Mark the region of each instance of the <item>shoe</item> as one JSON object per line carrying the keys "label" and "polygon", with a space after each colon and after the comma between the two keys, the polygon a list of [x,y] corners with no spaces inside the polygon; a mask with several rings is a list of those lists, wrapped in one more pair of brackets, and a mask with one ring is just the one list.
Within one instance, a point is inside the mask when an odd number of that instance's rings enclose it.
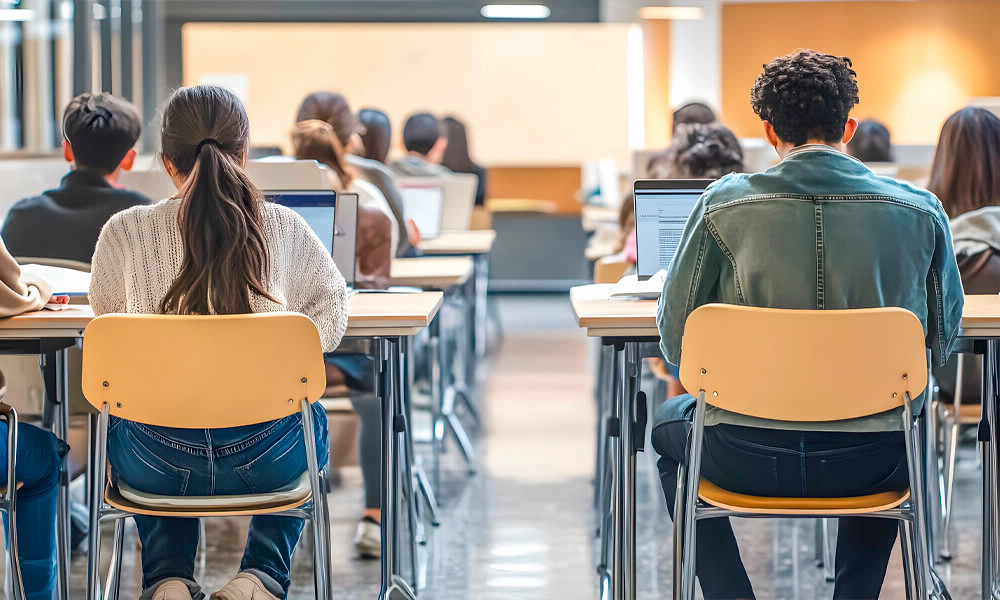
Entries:
{"label": "shoe", "polygon": [[183,580],[177,579],[168,579],[160,583],[156,589],[151,600],[193,600],[188,585]]}
{"label": "shoe", "polygon": [[381,557],[381,527],[379,523],[370,517],[367,516],[362,518],[358,524],[357,530],[354,541],[355,546],[358,556],[365,559],[377,559]]}
{"label": "shoe", "polygon": [[281,600],[269,592],[259,578],[251,573],[241,572],[232,580],[221,589],[210,596],[210,600]]}

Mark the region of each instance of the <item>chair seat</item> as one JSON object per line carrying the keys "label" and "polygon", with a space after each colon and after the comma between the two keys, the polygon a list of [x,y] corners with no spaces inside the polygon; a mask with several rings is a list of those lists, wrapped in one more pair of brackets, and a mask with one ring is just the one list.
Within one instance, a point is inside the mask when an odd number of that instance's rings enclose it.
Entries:
{"label": "chair seat", "polygon": [[328,414],[345,414],[354,412],[352,404],[346,386],[345,386],[342,394],[340,389],[334,390],[331,395],[325,396],[319,400],[320,404]]}
{"label": "chair seat", "polygon": [[311,487],[308,472],[304,472],[296,481],[282,489],[262,494],[199,496],[167,496],[148,493],[137,490],[120,481],[117,486],[109,483],[106,489],[105,499],[108,504],[116,508],[140,514],[162,515],[167,514],[183,514],[193,516],[215,516],[245,514],[256,514],[289,510],[303,505],[311,499]]}
{"label": "chair seat", "polygon": [[770,514],[841,514],[868,513],[891,509],[902,505],[910,496],[909,490],[898,492],[888,492],[854,497],[824,498],[768,497],[740,494],[726,490],[702,477],[699,487],[699,495],[702,500],[711,505],[741,513]]}

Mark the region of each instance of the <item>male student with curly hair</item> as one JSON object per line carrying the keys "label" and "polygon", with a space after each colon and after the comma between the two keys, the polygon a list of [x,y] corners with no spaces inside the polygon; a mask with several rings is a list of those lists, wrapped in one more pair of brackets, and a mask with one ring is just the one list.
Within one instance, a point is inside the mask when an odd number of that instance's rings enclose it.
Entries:
{"label": "male student with curly hair", "polygon": [[[842,309],[893,306],[909,309],[923,322],[928,347],[939,364],[946,360],[958,332],[964,298],[945,213],[934,194],[875,174],[844,151],[858,124],[849,114],[859,100],[856,76],[849,59],[804,49],[767,63],[751,90],[751,104],[763,123],[763,132],[782,160],[765,173],[727,175],[708,188],[690,217],[676,257],[668,273],[658,312],[661,348],[668,361],[678,365],[685,320],[696,307],[713,302],[788,309]],[[836,497],[860,495],[907,488],[908,480],[902,433],[836,427],[822,431],[792,422],[784,429],[770,429],[755,419],[710,408],[707,415],[702,475],[727,490],[761,496]],[[887,519],[840,518],[834,598],[857,600],[878,599],[898,524]],[[728,518],[701,520],[697,526],[697,574],[705,600],[733,600],[754,598]],[[673,509],[678,467],[683,462],[695,401],[689,394],[670,399],[657,410],[652,437],[668,509]],[[806,390],[801,401],[811,401]]]}

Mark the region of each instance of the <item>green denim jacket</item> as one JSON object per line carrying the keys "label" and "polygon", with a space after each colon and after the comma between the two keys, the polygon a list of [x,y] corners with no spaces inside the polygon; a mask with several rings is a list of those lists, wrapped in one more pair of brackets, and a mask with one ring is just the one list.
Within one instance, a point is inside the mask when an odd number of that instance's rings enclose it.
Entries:
{"label": "green denim jacket", "polygon": [[909,309],[921,320],[935,364],[945,363],[960,328],[964,295],[953,249],[947,216],[937,198],[929,192],[890,178],[876,176],[861,162],[826,145],[806,145],[793,150],[780,164],[760,174],[731,174],[712,184],[699,200],[688,221],[659,302],[657,322],[661,338],[661,349],[668,362],[679,365],[684,327],[688,315],[699,306],[713,302],[790,309],[839,309],[893,306]]}

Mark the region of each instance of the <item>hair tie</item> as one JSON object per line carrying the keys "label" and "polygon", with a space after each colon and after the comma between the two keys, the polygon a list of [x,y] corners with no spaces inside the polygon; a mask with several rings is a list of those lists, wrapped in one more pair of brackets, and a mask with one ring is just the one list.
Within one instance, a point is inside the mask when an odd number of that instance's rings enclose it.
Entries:
{"label": "hair tie", "polygon": [[196,154],[200,154],[201,149],[207,144],[212,144],[216,146],[221,148],[221,144],[216,140],[212,138],[205,138],[197,145]]}

